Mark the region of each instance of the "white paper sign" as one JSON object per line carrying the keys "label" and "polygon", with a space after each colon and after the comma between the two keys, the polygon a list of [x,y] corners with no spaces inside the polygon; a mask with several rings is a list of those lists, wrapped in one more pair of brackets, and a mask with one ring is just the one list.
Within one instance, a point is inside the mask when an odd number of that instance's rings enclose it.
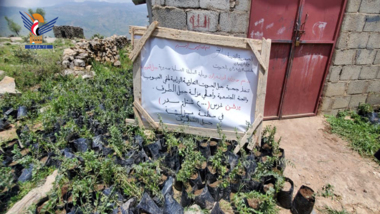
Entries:
{"label": "white paper sign", "polygon": [[252,51],[248,50],[214,46],[214,45],[192,43],[156,38],[150,38],[146,43],[141,53],[141,84],[142,106],[157,123],[160,119],[165,123],[216,129],[219,122],[224,130],[231,130],[246,131],[247,122],[253,123],[254,119],[258,78],[258,62]]}

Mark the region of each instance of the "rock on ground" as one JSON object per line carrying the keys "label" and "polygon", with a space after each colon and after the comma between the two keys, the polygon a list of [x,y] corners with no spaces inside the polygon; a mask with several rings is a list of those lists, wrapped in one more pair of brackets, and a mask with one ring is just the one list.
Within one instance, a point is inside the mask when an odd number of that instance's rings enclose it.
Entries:
{"label": "rock on ground", "polygon": [[44,42],[49,43],[54,43],[55,42],[57,38],[54,38],[48,37],[43,39],[46,41]]}
{"label": "rock on ground", "polygon": [[5,76],[1,82],[0,80],[0,95],[4,95],[5,93],[14,94],[20,93],[16,88],[15,82],[13,78],[6,76]]}
{"label": "rock on ground", "polygon": [[20,37],[10,37],[11,42],[17,42],[22,41],[24,40]]}

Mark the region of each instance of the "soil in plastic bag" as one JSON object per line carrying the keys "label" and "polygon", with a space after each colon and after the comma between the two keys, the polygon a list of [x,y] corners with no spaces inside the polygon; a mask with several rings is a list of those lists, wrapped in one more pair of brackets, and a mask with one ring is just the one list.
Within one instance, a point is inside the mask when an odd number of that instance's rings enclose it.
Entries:
{"label": "soil in plastic bag", "polygon": [[199,205],[202,209],[208,209],[208,210],[212,209],[214,202],[215,202],[214,199],[208,190],[207,185],[202,189],[196,190],[194,192],[195,197],[194,200],[195,204]]}
{"label": "soil in plastic bag", "polygon": [[214,156],[216,154],[218,146],[218,140],[216,139],[211,139],[209,143],[210,150],[211,156]]}
{"label": "soil in plastic bag", "polygon": [[206,140],[205,140],[199,143],[199,150],[203,156],[207,159],[209,158],[211,154],[209,142]]}
{"label": "soil in plastic bag", "polygon": [[315,201],[315,197],[313,196],[314,192],[311,188],[308,187],[303,185],[299,190],[293,201],[291,209],[291,212],[294,214],[309,214],[312,212],[314,205]]}
{"label": "soil in plastic bag", "polygon": [[206,169],[206,181],[208,181],[210,183],[215,183],[213,182],[217,181],[218,175],[216,170],[214,167],[213,168],[211,163],[209,163]]}
{"label": "soil in plastic bag", "polygon": [[197,172],[195,173],[190,177],[189,182],[191,186],[192,187],[196,186],[197,190],[198,189],[202,188],[202,180],[200,175],[201,174]]}
{"label": "soil in plastic bag", "polygon": [[221,182],[222,181],[217,181],[211,184],[208,184],[207,186],[210,193],[213,197],[215,201],[219,201],[223,197],[223,193],[222,189],[224,189],[220,186]]}
{"label": "soil in plastic bag", "polygon": [[293,194],[294,184],[292,180],[288,178],[285,178],[285,185],[282,190],[279,191],[277,195],[277,204],[286,209],[290,209],[292,205],[292,200]]}

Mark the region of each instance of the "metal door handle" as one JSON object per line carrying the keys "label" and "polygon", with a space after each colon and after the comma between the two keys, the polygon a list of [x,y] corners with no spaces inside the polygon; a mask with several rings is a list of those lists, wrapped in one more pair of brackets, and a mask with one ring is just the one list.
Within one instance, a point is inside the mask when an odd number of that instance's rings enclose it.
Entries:
{"label": "metal door handle", "polygon": [[300,45],[300,41],[301,37],[305,32],[305,26],[308,19],[309,14],[307,13],[305,17],[305,21],[304,21],[299,28],[298,23],[297,21],[296,28],[296,46],[299,46]]}

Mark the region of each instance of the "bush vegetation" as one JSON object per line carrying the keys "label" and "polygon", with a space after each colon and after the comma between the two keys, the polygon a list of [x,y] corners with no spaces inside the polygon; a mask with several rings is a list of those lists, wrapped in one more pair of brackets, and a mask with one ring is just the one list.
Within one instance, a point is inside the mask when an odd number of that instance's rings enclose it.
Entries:
{"label": "bush vegetation", "polygon": [[[360,155],[368,157],[373,157],[374,153],[380,149],[380,126],[371,124],[367,118],[359,115],[359,114],[353,111],[344,111],[338,113],[336,117],[332,116],[327,116],[327,120],[330,124],[332,133],[336,133],[349,142],[352,149],[358,152]],[[372,112],[371,106],[365,105],[360,107],[359,106],[359,111]]]}

